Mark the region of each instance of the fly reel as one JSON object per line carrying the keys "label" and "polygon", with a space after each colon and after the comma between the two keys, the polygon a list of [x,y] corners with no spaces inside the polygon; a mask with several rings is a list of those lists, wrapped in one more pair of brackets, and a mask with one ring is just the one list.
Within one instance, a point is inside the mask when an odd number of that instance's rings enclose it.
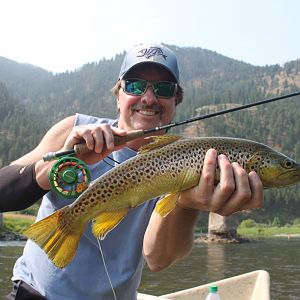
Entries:
{"label": "fly reel", "polygon": [[83,191],[87,189],[89,184],[91,180],[90,172],[87,166],[84,162],[77,158],[69,156],[63,156],[62,158],[58,159],[51,169],[49,176],[50,184],[52,188],[57,194],[66,198],[71,198],[78,197]]}

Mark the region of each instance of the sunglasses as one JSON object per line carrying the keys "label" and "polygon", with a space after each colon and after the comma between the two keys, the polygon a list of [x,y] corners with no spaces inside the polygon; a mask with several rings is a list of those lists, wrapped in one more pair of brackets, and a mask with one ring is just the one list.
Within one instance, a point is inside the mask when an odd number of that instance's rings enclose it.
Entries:
{"label": "sunglasses", "polygon": [[165,98],[169,98],[174,96],[177,89],[177,84],[173,82],[161,81],[147,81],[147,80],[132,78],[134,79],[129,79],[121,80],[121,86],[124,92],[127,94],[140,96],[144,94],[149,86],[151,86],[157,98],[158,97]]}

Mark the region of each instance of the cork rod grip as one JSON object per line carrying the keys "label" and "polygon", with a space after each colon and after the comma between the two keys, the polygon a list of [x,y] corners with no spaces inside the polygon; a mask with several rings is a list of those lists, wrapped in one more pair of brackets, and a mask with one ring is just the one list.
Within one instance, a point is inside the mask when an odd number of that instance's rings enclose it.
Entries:
{"label": "cork rod grip", "polygon": [[[127,135],[123,136],[114,136],[114,144],[117,146],[133,140],[144,135],[144,131],[142,130],[135,130],[127,133]],[[75,155],[76,154],[84,154],[89,152],[90,151],[85,143],[81,144],[78,144],[74,146]]]}

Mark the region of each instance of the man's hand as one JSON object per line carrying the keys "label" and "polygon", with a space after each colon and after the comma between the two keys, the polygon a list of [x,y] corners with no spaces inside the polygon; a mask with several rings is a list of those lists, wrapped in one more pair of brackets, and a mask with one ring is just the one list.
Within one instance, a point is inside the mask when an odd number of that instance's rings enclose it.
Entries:
{"label": "man's hand", "polygon": [[77,155],[77,157],[89,164],[95,163],[104,158],[113,151],[120,149],[125,145],[117,146],[114,145],[114,135],[125,136],[127,131],[105,124],[91,124],[89,125],[85,125],[75,126],[67,137],[62,150],[66,150],[73,149],[74,145],[81,143],[85,143],[90,151],[86,154]]}
{"label": "man's hand", "polygon": [[[178,205],[183,207],[214,212],[224,216],[228,216],[238,211],[254,208],[261,207],[263,202],[263,185],[258,175],[253,171],[248,174],[238,163],[230,163],[226,156],[221,154],[218,157],[216,149],[211,149],[206,153],[202,173],[198,185],[188,190],[181,193],[178,201]],[[220,182],[215,186],[215,174],[217,163],[220,169]]]}

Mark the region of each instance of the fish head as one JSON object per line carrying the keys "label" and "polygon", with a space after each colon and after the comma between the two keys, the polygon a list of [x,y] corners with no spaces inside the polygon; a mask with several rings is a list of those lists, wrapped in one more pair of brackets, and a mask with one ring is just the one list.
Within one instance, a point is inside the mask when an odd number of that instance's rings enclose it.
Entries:
{"label": "fish head", "polygon": [[283,187],[295,184],[300,182],[300,164],[292,159],[276,151],[271,151],[268,150],[264,151],[260,151],[256,153],[252,156],[247,164],[247,171],[256,171],[260,178],[265,188]]}

